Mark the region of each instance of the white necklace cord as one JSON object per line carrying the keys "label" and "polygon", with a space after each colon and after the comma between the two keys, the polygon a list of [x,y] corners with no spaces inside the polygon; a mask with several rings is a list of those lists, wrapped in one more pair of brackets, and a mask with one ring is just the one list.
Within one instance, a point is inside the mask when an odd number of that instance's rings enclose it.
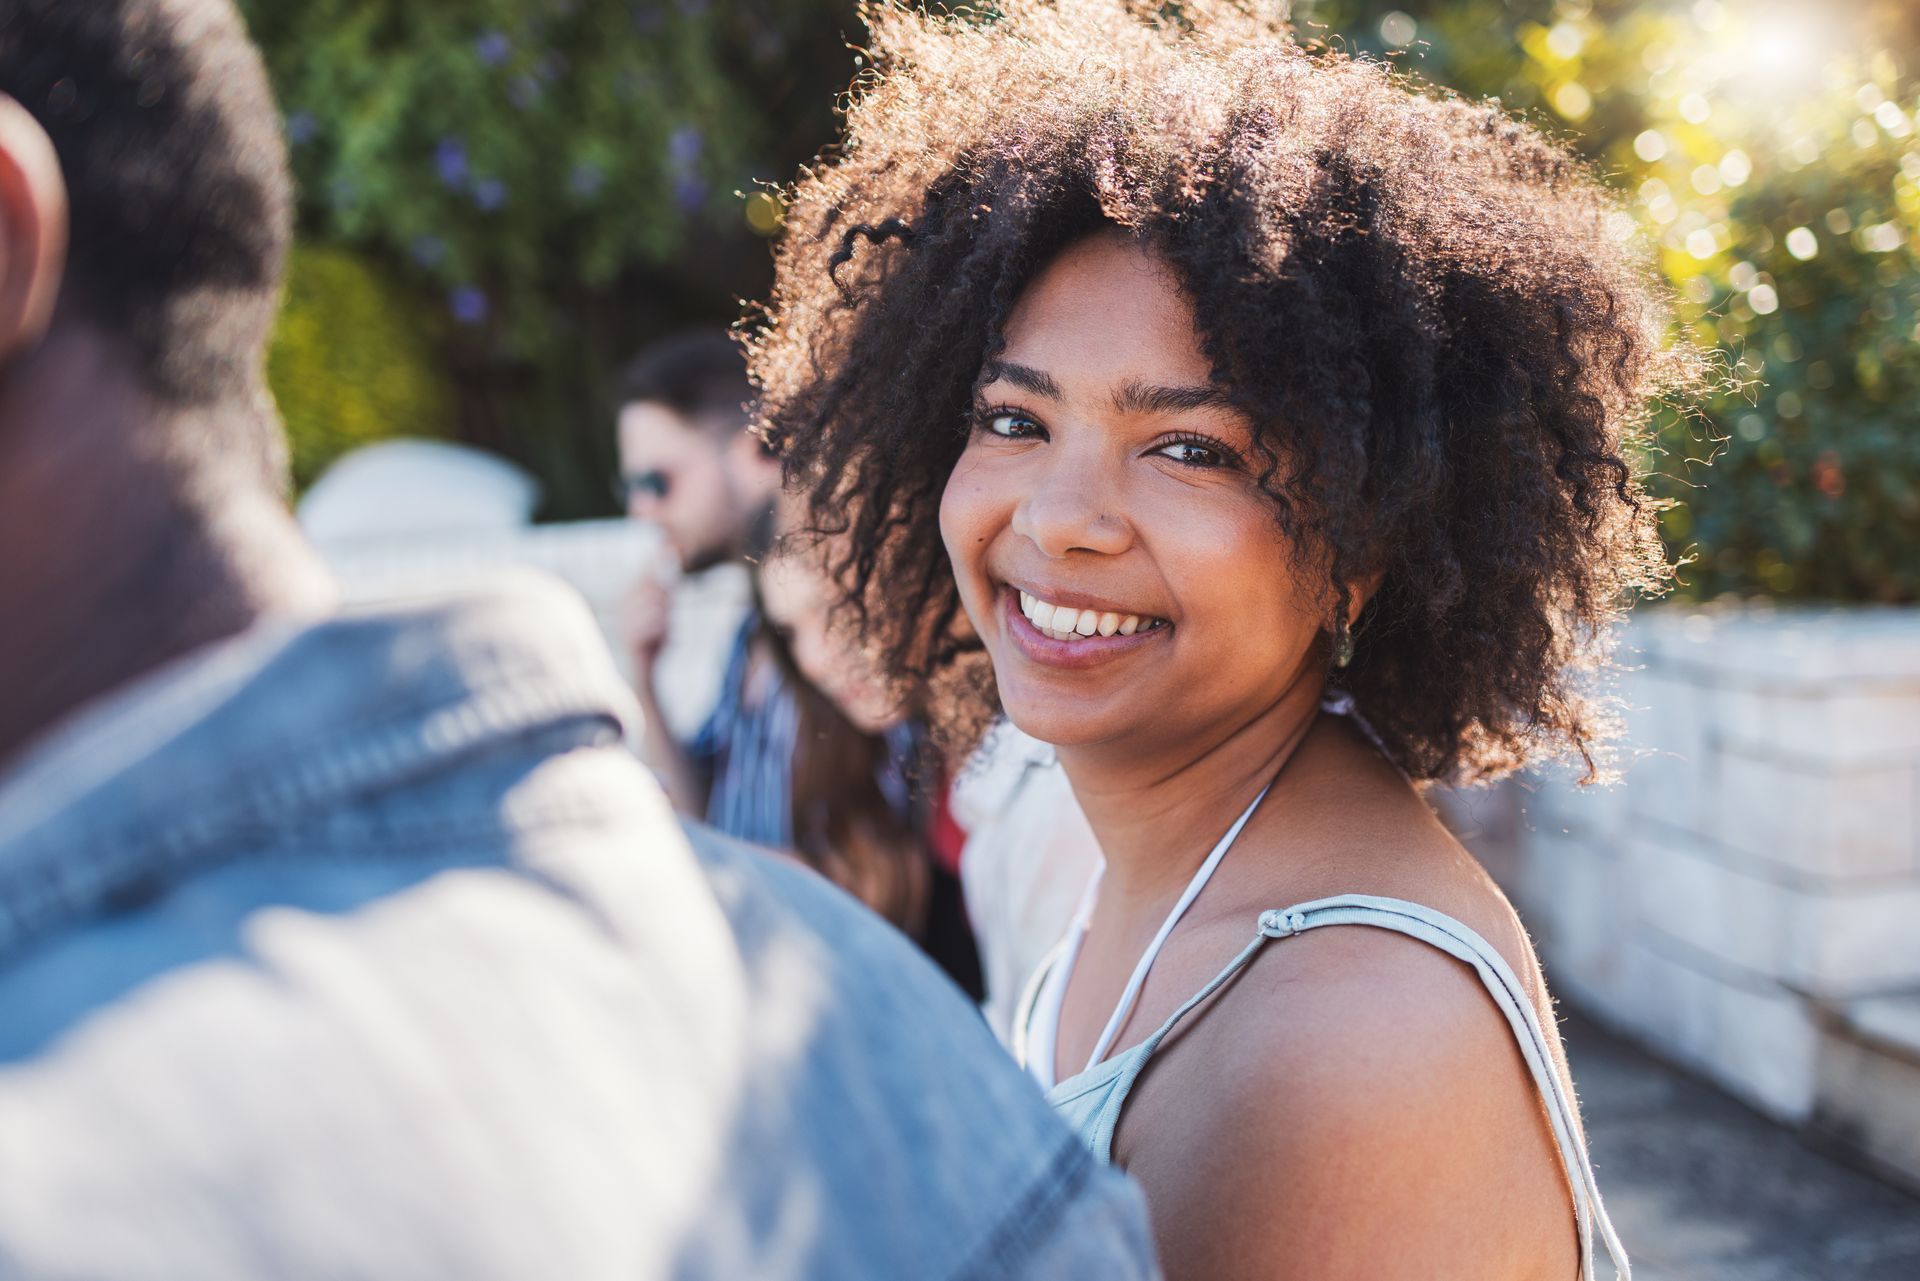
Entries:
{"label": "white necklace cord", "polygon": [[1185,912],[1202,891],[1226,853],[1272,787],[1271,779],[1213,848],[1140,958],[1120,998],[1117,1006],[1090,1054],[1086,1068],[1090,1069],[1103,1059],[1136,1005],[1148,973],[1161,948]]}

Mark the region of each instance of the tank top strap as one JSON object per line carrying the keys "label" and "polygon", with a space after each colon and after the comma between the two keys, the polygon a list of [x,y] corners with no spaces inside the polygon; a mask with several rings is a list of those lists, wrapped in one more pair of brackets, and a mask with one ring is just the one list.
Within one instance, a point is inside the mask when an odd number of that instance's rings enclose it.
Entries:
{"label": "tank top strap", "polygon": [[[1403,900],[1363,895],[1344,895],[1315,900],[1282,910],[1269,910],[1259,917],[1260,936],[1234,964],[1236,970],[1262,941],[1282,938],[1325,926],[1358,925],[1390,930],[1432,946],[1471,966],[1505,1017],[1544,1102],[1575,1203],[1583,1281],[1593,1277],[1593,1233],[1596,1226],[1620,1281],[1631,1281],[1630,1262],[1602,1202],[1585,1144],[1574,1123],[1575,1108],[1560,1075],[1554,1069],[1550,1045],[1533,1004],[1509,964],[1489,943],[1462,922],[1427,907]],[[1199,1002],[1196,997],[1175,1018]],[[1225,978],[1207,988],[1209,994]]]}
{"label": "tank top strap", "polygon": [[1166,1019],[1159,1027],[1129,1052],[1139,1060],[1132,1073],[1137,1075],[1165,1039],[1185,1017],[1214,994],[1244,968],[1254,955],[1268,941],[1265,937],[1255,936],[1219,974],[1191,996]]}
{"label": "tank top strap", "polygon": [[1223,970],[1173,1012],[1156,1030],[1131,1048],[1059,1083],[1049,1094],[1049,1100],[1058,1110],[1066,1101],[1097,1094],[1098,1105],[1087,1120],[1083,1138],[1101,1161],[1111,1163],[1111,1147],[1122,1109],[1142,1071],[1163,1042],[1186,1017],[1238,974],[1270,939],[1258,933]]}

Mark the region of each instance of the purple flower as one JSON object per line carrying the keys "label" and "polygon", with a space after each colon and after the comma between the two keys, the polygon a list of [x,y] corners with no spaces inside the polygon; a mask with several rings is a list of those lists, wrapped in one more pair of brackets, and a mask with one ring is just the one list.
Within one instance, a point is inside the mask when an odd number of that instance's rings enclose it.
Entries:
{"label": "purple flower", "polygon": [[318,133],[318,123],[315,117],[309,112],[302,111],[294,113],[287,118],[285,127],[288,140],[295,146],[302,145],[312,140]]}
{"label": "purple flower", "polygon": [[667,150],[670,161],[675,167],[683,170],[691,167],[700,157],[703,145],[702,135],[696,126],[682,125],[674,130],[668,139]]}
{"label": "purple flower", "polygon": [[485,321],[489,312],[489,302],[485,293],[473,286],[463,286],[452,291],[448,297],[449,308],[455,320],[464,325],[477,325]]}
{"label": "purple flower", "polygon": [[446,244],[440,237],[429,235],[422,235],[414,239],[410,248],[411,257],[420,267],[431,268],[444,261],[446,254]]}
{"label": "purple flower", "polygon": [[504,183],[494,177],[478,180],[473,186],[472,197],[476,206],[486,212],[496,211],[504,205],[507,197],[507,190]]}
{"label": "purple flower", "polygon": [[459,186],[465,179],[468,172],[468,162],[466,150],[461,140],[449,137],[441,140],[436,147],[435,164],[440,179],[446,186]]}
{"label": "purple flower", "polygon": [[673,191],[675,203],[683,213],[691,214],[699,212],[705,205],[707,194],[706,184],[696,177],[682,176],[674,180]]}
{"label": "purple flower", "polygon": [[505,34],[497,30],[489,30],[476,39],[474,46],[476,56],[482,64],[491,67],[497,67],[506,61],[511,53],[511,43]]}
{"label": "purple flower", "polygon": [[589,162],[583,162],[574,166],[569,179],[569,188],[575,196],[583,199],[590,198],[598,193],[604,185],[605,176],[599,165]]}

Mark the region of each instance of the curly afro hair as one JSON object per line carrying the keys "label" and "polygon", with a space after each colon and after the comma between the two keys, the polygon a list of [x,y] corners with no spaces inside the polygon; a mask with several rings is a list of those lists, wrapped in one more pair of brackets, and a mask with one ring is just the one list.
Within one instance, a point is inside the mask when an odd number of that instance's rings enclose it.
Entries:
{"label": "curly afro hair", "polygon": [[1399,765],[1417,780],[1485,781],[1546,757],[1575,755],[1599,778],[1615,721],[1605,689],[1611,624],[1635,593],[1659,592],[1672,574],[1631,462],[1653,407],[1697,378],[1698,358],[1672,338],[1666,301],[1612,198],[1567,151],[1498,108],[1420,90],[1378,63],[1296,44],[1269,7],[1212,0],[1003,0],[990,10],[924,14],[887,1],[866,6],[871,62],[849,98],[844,141],[793,184],[772,300],[749,346],[760,430],[834,549],[849,608],[865,638],[901,680],[955,692],[962,742],[997,710],[979,646],[968,633],[937,521],[943,488],[967,440],[976,391],[1021,289],[1061,249],[1096,230],[1118,227],[1170,265],[1190,296],[1215,381],[1254,422],[1274,517],[1342,604],[1365,577],[1383,575],[1354,631],[1351,666],[1336,674]]}

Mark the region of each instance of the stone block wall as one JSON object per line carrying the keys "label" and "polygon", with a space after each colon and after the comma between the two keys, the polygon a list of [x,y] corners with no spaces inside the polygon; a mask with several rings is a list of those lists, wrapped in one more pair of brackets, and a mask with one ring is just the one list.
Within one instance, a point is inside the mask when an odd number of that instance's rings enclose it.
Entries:
{"label": "stone block wall", "polygon": [[[1505,831],[1509,848],[1487,852],[1540,944],[1550,981],[1560,995],[1783,1121],[1831,1131],[1901,1177],[1920,1183],[1920,610],[1724,611],[1666,608],[1641,611],[1621,646],[1630,740],[1620,785],[1583,791],[1560,779],[1516,780],[1491,798],[1456,800],[1489,831]],[[1513,811],[1502,823],[1484,820],[1503,803]]]}
{"label": "stone block wall", "polygon": [[[657,531],[632,520],[612,519],[441,534],[414,534],[317,541],[317,546],[351,602],[390,600],[480,586],[506,572],[530,571],[560,578],[581,593],[599,621],[618,663],[626,664],[618,638],[617,618],[622,596],[642,574],[671,574]],[[656,687],[666,722],[680,736],[689,736],[711,709],[748,599],[748,580],[741,566],[724,566],[676,584],[668,644],[662,652]]]}

